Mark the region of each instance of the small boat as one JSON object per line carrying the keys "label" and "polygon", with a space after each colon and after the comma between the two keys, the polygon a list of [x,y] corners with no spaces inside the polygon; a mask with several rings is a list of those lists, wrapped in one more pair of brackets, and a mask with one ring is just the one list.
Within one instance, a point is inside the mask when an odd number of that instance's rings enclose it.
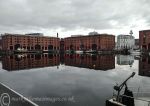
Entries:
{"label": "small boat", "polygon": [[85,51],[85,53],[99,53],[95,50],[88,50],[90,51]]}
{"label": "small boat", "polygon": [[83,51],[75,51],[75,53],[79,54],[83,54]]}

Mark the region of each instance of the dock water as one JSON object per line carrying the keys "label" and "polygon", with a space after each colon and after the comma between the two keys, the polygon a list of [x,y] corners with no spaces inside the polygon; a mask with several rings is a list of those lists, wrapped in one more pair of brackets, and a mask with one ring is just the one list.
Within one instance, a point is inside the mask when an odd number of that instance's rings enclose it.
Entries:
{"label": "dock water", "polygon": [[24,97],[23,96],[12,89],[0,82],[0,106],[39,106],[36,104]]}

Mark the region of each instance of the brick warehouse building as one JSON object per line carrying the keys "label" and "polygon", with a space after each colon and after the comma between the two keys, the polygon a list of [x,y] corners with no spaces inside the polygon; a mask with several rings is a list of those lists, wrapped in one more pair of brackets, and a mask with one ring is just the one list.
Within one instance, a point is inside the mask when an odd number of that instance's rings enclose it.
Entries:
{"label": "brick warehouse building", "polygon": [[64,49],[67,50],[84,51],[95,50],[99,51],[106,50],[106,51],[113,50],[115,47],[115,37],[114,35],[102,34],[96,34],[98,35],[93,35],[81,36],[83,35],[79,36],[74,36],[68,37],[64,39]]}
{"label": "brick warehouse building", "polygon": [[88,68],[98,70],[102,70],[106,71],[107,70],[114,69],[115,67],[115,55],[89,55],[85,54],[87,55],[72,54],[66,54],[64,55],[65,61],[65,65],[79,67],[84,68]]}
{"label": "brick warehouse building", "polygon": [[141,30],[143,31],[139,31],[139,48],[143,51],[150,51],[150,30]]}
{"label": "brick warehouse building", "polygon": [[38,68],[47,67],[54,66],[58,66],[60,63],[59,57],[61,57],[57,54],[28,54],[24,55],[19,55],[3,56],[2,59],[2,68],[8,71],[12,71],[25,69]]}
{"label": "brick warehouse building", "polygon": [[139,75],[143,76],[147,76],[150,77],[150,70],[149,72],[150,66],[150,56],[142,56],[140,60],[139,61]]}
{"label": "brick warehouse building", "polygon": [[[96,70],[102,70],[106,71],[107,70],[114,69],[115,67],[115,55],[91,55],[85,54],[87,55],[73,54],[65,54],[61,55],[57,54],[50,54],[46,53],[48,54],[32,54],[10,55],[6,55],[2,57],[2,68],[8,71],[13,71],[26,69],[39,68],[45,67],[58,66],[63,63],[66,65],[71,66],[84,68],[88,68]],[[60,58],[63,57],[63,59]]]}
{"label": "brick warehouse building", "polygon": [[7,51],[14,51],[19,49],[23,50],[21,49],[28,51],[36,51],[36,50],[40,51],[38,50],[43,51],[58,51],[60,47],[60,39],[57,37],[51,37],[43,36],[42,34],[38,33],[35,33],[31,34],[27,34],[23,35],[19,34],[3,34],[2,37],[2,50]]}
{"label": "brick warehouse building", "polygon": [[63,53],[64,53],[64,40],[65,39],[61,38],[60,43],[60,52]]}

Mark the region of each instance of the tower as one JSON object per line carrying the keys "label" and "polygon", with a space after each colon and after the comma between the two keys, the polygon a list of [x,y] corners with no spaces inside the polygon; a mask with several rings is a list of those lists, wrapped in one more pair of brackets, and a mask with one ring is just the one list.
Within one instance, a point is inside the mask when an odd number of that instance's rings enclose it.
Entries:
{"label": "tower", "polygon": [[58,35],[59,35],[57,32],[57,37],[58,39]]}
{"label": "tower", "polygon": [[131,29],[129,33],[132,37],[133,34],[133,31]]}

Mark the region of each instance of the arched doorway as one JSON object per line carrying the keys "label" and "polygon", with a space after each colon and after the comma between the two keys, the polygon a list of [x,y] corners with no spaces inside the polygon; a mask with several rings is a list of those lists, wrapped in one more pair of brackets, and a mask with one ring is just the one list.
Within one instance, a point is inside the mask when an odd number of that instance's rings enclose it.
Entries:
{"label": "arched doorway", "polygon": [[53,50],[53,45],[48,45],[48,50]]}
{"label": "arched doorway", "polygon": [[92,44],[92,50],[97,50],[97,45],[96,44]]}
{"label": "arched doorway", "polygon": [[15,44],[17,45],[14,45],[15,50],[18,50],[18,48],[21,48],[21,45],[19,44]]}
{"label": "arched doorway", "polygon": [[84,45],[82,43],[80,46],[80,50],[84,50]]}
{"label": "arched doorway", "polygon": [[35,50],[40,50],[41,48],[42,47],[38,44],[36,45],[35,46]]}
{"label": "arched doorway", "polygon": [[73,50],[73,45],[70,45],[70,50]]}

